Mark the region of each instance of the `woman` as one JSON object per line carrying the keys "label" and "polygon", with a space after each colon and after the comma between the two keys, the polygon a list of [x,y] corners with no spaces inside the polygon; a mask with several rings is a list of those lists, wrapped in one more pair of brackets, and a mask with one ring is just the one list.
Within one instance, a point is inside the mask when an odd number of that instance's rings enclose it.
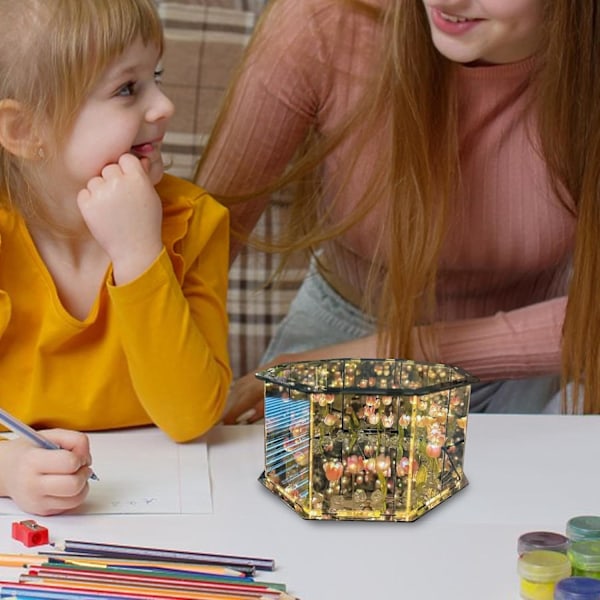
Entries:
{"label": "woman", "polygon": [[[394,356],[458,364],[483,381],[473,388],[472,410],[536,412],[545,408],[563,380],[585,385],[581,407],[576,393],[571,409],[600,412],[597,338],[600,316],[594,297],[594,283],[600,275],[595,232],[600,225],[597,182],[600,178],[599,121],[600,17],[593,0],[456,0],[363,3],[338,0],[276,0],[261,22],[198,169],[198,181],[231,208],[233,231],[250,232],[268,199],[268,193],[286,182],[301,179],[284,249],[308,248],[316,255],[315,264],[266,355],[265,363],[348,356]],[[240,379],[232,390],[237,402],[225,421],[260,418],[262,386],[251,374]],[[301,146],[303,151],[291,170],[284,169]]]}

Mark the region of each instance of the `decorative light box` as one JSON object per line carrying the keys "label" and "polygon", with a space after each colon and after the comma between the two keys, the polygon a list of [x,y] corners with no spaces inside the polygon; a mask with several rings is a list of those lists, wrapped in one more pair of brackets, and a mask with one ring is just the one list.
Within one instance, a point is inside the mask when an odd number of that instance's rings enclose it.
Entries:
{"label": "decorative light box", "polygon": [[468,482],[463,470],[464,450],[471,385],[476,379],[457,367],[392,359],[333,359],[320,361],[288,363],[276,366],[256,374],[265,384],[265,470],[259,478],[262,484],[280,497],[306,519],[412,521],[418,518],[464,487]]}

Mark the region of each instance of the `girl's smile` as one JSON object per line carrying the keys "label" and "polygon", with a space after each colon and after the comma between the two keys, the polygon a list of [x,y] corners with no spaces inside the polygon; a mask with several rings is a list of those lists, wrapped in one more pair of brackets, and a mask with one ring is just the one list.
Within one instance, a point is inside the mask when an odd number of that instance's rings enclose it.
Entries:
{"label": "girl's smile", "polygon": [[151,155],[155,152],[160,152],[161,147],[163,138],[162,136],[158,138],[153,140],[152,140],[133,145],[131,148],[131,153],[139,158],[147,157]]}

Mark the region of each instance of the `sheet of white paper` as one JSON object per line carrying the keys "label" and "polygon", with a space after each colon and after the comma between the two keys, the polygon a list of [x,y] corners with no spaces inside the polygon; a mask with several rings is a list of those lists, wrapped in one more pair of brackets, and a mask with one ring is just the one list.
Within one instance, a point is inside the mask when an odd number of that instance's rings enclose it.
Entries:
{"label": "sheet of white paper", "polygon": [[[212,513],[212,500],[206,443],[196,442],[177,444],[172,441],[160,430],[153,428],[143,428],[133,430],[97,433],[90,434],[90,439],[94,470],[100,481],[90,481],[90,491],[85,503],[75,512],[82,514],[131,514],[135,513],[158,514]],[[0,514],[22,514],[10,499],[0,498]]]}

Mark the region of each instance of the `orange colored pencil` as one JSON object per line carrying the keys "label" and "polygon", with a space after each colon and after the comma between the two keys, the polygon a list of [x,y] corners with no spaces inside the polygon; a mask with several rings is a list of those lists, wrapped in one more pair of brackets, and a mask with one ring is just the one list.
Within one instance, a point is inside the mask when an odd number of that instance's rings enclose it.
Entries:
{"label": "orange colored pencil", "polygon": [[9,567],[26,568],[30,566],[47,564],[53,560],[60,561],[73,565],[103,567],[117,566],[144,567],[168,570],[173,572],[182,571],[200,574],[219,575],[229,577],[237,577],[244,578],[248,575],[240,570],[222,566],[185,563],[142,561],[130,559],[114,558],[100,559],[92,557],[57,553],[51,553],[42,555],[26,554],[0,554],[0,567]]}

